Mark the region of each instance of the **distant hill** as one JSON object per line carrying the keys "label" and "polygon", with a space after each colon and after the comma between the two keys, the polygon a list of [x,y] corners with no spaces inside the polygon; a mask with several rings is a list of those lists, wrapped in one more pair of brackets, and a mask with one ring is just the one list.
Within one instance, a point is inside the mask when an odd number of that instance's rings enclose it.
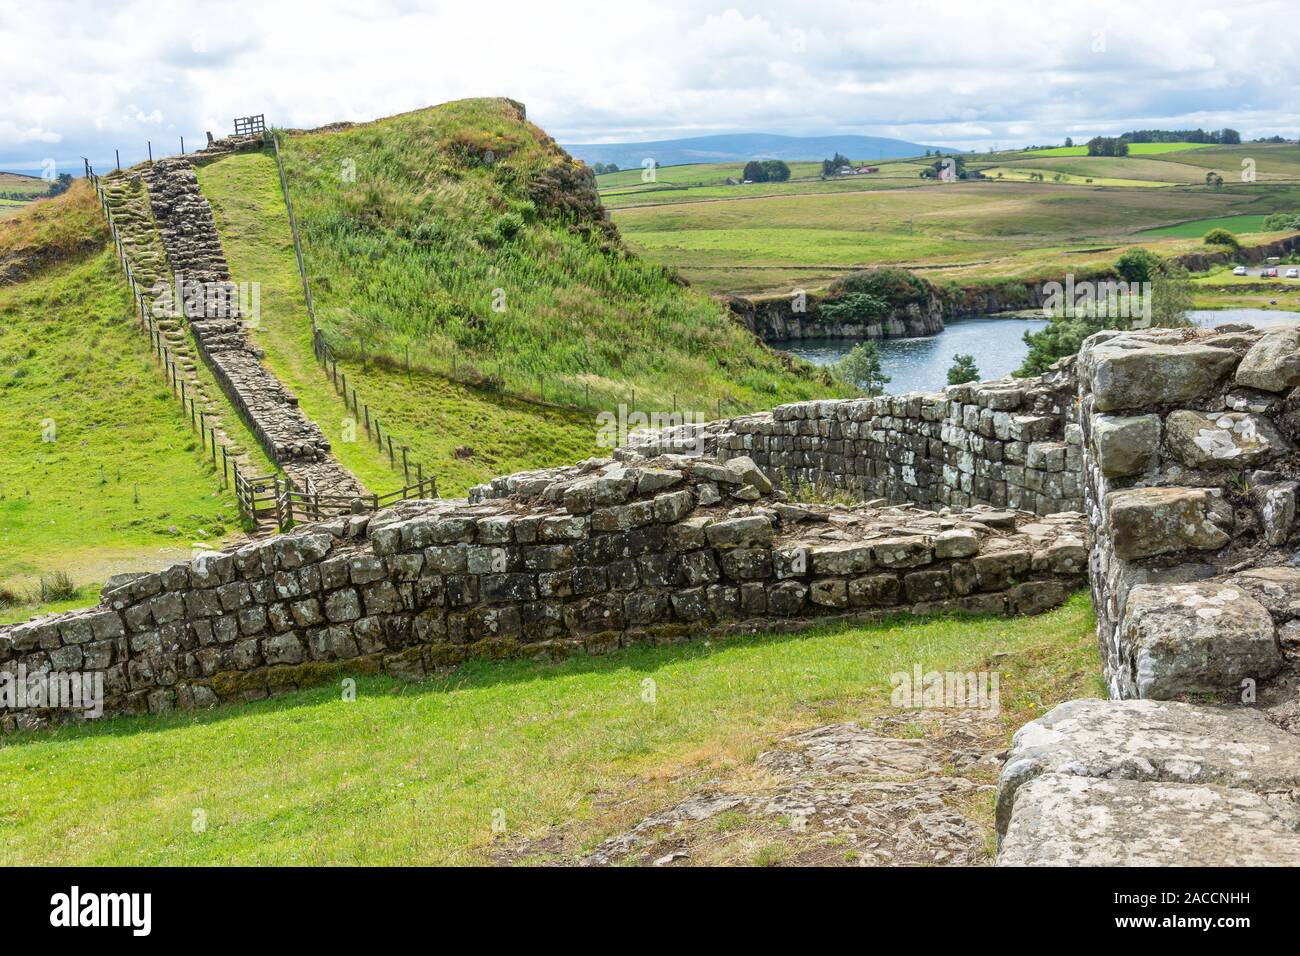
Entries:
{"label": "distant hill", "polygon": [[924,154],[928,150],[959,152],[950,148],[914,143],[892,138],[852,135],[802,137],[760,133],[743,133],[632,143],[591,144],[561,144],[571,155],[588,163],[614,163],[623,168],[638,168],[646,158],[653,158],[659,166],[714,162],[743,162],[753,159],[780,159],[790,161],[809,161],[829,158],[838,152],[855,160],[910,157]]}
{"label": "distant hill", "polygon": [[0,194],[17,193],[32,195],[45,194],[49,188],[49,182],[41,178],[13,172],[0,171]]}

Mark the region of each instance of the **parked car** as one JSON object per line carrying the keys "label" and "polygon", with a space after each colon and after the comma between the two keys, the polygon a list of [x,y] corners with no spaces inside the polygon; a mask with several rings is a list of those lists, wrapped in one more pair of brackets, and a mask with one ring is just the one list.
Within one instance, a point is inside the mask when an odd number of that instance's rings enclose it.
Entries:
{"label": "parked car", "polygon": [[1286,270],[1285,274],[1285,278],[1292,279],[1300,278],[1300,269],[1294,268],[1294,267]]}
{"label": "parked car", "polygon": [[1277,278],[1279,274],[1277,267],[1269,267],[1261,270],[1261,277],[1270,278]]}
{"label": "parked car", "polygon": [[1247,270],[1245,266],[1238,265],[1232,271],[1233,276],[1247,276]]}

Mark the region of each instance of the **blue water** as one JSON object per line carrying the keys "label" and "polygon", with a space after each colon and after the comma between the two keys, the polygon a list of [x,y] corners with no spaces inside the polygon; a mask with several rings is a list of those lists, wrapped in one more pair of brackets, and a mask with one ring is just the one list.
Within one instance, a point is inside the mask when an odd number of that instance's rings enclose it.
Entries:
{"label": "blue water", "polygon": [[[886,389],[890,393],[938,390],[944,386],[955,354],[974,355],[982,380],[1000,378],[1021,366],[1028,349],[1023,340],[1024,331],[1042,329],[1047,319],[1021,316],[980,316],[947,321],[944,332],[934,336],[880,340],[879,344],[885,373],[891,380]],[[1188,314],[1200,324],[1208,327],[1235,322],[1260,326],[1300,323],[1300,313],[1258,309],[1194,310]],[[861,339],[812,339],[776,346],[818,365],[830,364],[848,353]]]}

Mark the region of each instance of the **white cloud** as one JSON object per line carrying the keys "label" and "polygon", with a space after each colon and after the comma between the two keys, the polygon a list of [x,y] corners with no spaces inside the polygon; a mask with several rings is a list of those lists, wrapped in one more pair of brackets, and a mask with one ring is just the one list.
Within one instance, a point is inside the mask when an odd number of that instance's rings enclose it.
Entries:
{"label": "white cloud", "polygon": [[310,6],[253,0],[37,4],[0,0],[0,168],[38,162],[49,144],[59,144],[64,163],[84,154],[102,160],[120,147],[124,160],[142,157],[147,139],[162,153],[173,136],[199,143],[205,131],[228,132],[233,116],[260,111],[279,126],[312,126],[336,120],[364,120],[464,96],[508,95],[526,102],[531,117],[562,141],[645,139],[723,131],[875,133],[968,147],[1046,142],[1141,126],[1234,125],[1246,133],[1298,133],[1300,33],[1288,27],[1293,13],[1283,0],[1103,0],[1070,6],[997,0],[898,4],[897,0],[775,0],[611,3],[574,0],[561,6],[504,0],[492,3],[323,0]]}

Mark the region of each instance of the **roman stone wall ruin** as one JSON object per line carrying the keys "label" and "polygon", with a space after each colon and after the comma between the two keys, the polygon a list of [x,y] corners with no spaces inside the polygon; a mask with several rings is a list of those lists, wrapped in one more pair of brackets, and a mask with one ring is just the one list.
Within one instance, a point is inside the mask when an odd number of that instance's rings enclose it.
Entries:
{"label": "roman stone wall ruin", "polygon": [[[1178,864],[1296,864],[1300,860],[1300,570],[1294,551],[1300,468],[1300,330],[1213,329],[1104,332],[1042,379],[952,387],[943,393],[783,406],[773,412],[637,437],[612,458],[498,478],[459,501],[409,502],[377,513],[337,518],[138,578],[105,594],[101,606],[0,629],[0,673],[91,670],[104,676],[106,714],[151,712],[263,697],[354,672],[385,671],[409,680],[472,658],[556,658],[632,645],[906,613],[1033,613],[1054,606],[1090,578],[1110,700],[1070,700],[1017,731],[1002,770],[997,799],[998,863],[1005,865]],[[775,485],[828,486],[871,502],[856,505],[799,503]],[[0,729],[27,728],[69,715],[46,706],[4,709]],[[1029,485],[1066,473],[1077,480],[1081,498],[1059,497]],[[1029,480],[1008,477],[1007,463],[1042,473]],[[1011,508],[1013,487],[1021,505],[1058,513],[1041,516]]]}
{"label": "roman stone wall ruin", "polygon": [[1035,378],[949,386],[941,392],[882,396],[868,399],[813,401],[781,406],[770,412],[632,437],[629,447],[642,454],[694,450],[724,459],[741,455],[752,459],[778,486],[842,493],[860,500],[879,499],[931,508],[983,505],[1048,514],[1082,510],[1080,430],[1074,420],[1076,387],[1071,359],[1046,374]]}
{"label": "roman stone wall ruin", "polygon": [[[1081,515],[1042,517],[987,508],[938,514],[909,507],[873,508],[790,503],[748,458],[725,461],[663,457],[628,464],[602,458],[569,468],[511,476],[479,490],[472,500],[410,502],[372,514],[339,518],[142,576],[107,593],[97,609],[47,617],[0,630],[0,671],[102,671],[106,714],[152,712],[258,698],[361,670],[382,670],[410,679],[471,658],[556,658],[577,652],[599,653],[637,642],[675,642],[720,628],[769,629],[775,623],[848,615],[867,618],[895,613],[1035,614],[1059,603],[1084,583],[1086,556]],[[3,727],[28,727],[62,714],[33,706],[0,715]]]}
{"label": "roman stone wall ruin", "polygon": [[357,479],[331,456],[331,444],[319,426],[301,411],[297,397],[263,365],[261,352],[249,340],[210,206],[199,187],[192,160],[210,160],[240,149],[260,147],[260,139],[246,138],[221,142],[192,156],[169,157],[150,164],[146,176],[151,207],[173,275],[185,283],[201,284],[204,294],[182,302],[199,351],[232,403],[241,411],[266,452],[301,489],[310,487],[324,495],[361,496],[365,491]]}
{"label": "roman stone wall ruin", "polygon": [[1300,330],[1221,326],[1216,329],[1097,333],[1085,343],[1077,362],[1086,506],[1092,539],[1091,578],[1105,676],[1112,700],[1070,700],[1018,731],[1002,772],[998,800],[999,862],[1008,865],[1296,865],[1300,857],[1300,575],[1295,547],[1296,495],[1300,470],[1295,441],[1300,435]]}

